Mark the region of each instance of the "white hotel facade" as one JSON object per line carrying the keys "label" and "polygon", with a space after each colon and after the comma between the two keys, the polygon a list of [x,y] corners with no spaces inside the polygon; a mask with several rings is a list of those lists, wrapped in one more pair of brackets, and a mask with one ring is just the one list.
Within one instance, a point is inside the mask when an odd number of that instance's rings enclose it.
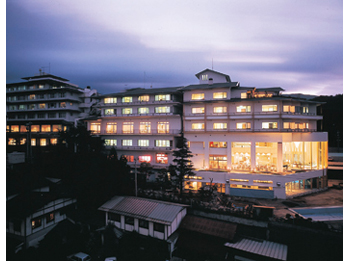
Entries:
{"label": "white hotel facade", "polygon": [[328,133],[317,132],[317,121],[322,120],[322,116],[317,115],[317,102],[280,94],[284,90],[278,87],[269,88],[241,87],[239,82],[231,82],[230,76],[208,69],[195,75],[199,80],[199,84],[180,87],[153,89],[134,89],[119,93],[104,95],[97,106],[101,111],[101,116],[87,119],[88,127],[94,134],[99,135],[104,139],[107,148],[115,147],[119,155],[125,155],[132,166],[148,161],[155,168],[163,168],[172,163],[172,152],[175,147],[176,139],[182,130],[189,143],[196,175],[187,178],[185,189],[196,190],[211,183],[216,183],[219,192],[235,196],[263,198],[286,198],[327,188]]}

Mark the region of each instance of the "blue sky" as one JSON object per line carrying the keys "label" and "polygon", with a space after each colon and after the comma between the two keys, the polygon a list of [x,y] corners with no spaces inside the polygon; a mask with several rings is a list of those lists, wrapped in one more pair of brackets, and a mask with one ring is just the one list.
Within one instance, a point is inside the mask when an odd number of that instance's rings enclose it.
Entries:
{"label": "blue sky", "polygon": [[114,0],[85,1],[77,0],[6,0],[6,83],[17,82],[21,78],[39,73],[39,68],[58,76],[66,78],[82,87],[90,86],[104,94],[135,87],[169,87],[193,84],[199,82],[194,75],[205,68],[210,68],[230,75],[232,81],[239,81],[242,86],[267,87],[281,87],[288,92],[298,92],[321,95],[332,95],[343,93],[343,2],[336,0],[266,0],[260,1],[252,0],[238,1],[234,0],[198,1],[130,0],[126,1]]}

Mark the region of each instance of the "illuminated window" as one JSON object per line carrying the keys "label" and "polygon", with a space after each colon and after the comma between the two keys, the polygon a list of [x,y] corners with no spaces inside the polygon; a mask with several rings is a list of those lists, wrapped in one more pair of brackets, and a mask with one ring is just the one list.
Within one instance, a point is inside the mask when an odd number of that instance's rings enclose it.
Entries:
{"label": "illuminated window", "polygon": [[51,138],[50,140],[50,144],[53,145],[57,145],[57,138]]}
{"label": "illuminated window", "polygon": [[207,81],[208,79],[208,75],[206,74],[205,74],[201,75],[202,82],[203,81]]}
{"label": "illuminated window", "polygon": [[35,98],[35,94],[31,94],[30,96],[29,94],[29,100],[34,100]]}
{"label": "illuminated window", "polygon": [[49,223],[54,221],[55,217],[54,212],[47,214],[46,217],[46,223]]}
{"label": "illuminated window", "polygon": [[170,113],[170,107],[166,106],[162,107],[155,107],[155,113]]}
{"label": "illuminated window", "polygon": [[237,170],[246,170],[244,171],[250,170],[251,164],[251,143],[249,142],[232,142],[231,147],[231,159],[232,169]]}
{"label": "illuminated window", "polygon": [[209,142],[209,147],[212,148],[227,148],[227,142]]}
{"label": "illuminated window", "polygon": [[278,126],[277,122],[262,122],[262,128],[265,129],[277,129],[278,127]]}
{"label": "illuminated window", "polygon": [[28,109],[33,110],[36,108],[35,105],[36,104],[29,104],[28,107]]}
{"label": "illuminated window", "polygon": [[100,133],[101,128],[101,124],[99,123],[91,123],[90,126],[90,130],[93,134]]}
{"label": "illuminated window", "polygon": [[132,140],[128,139],[129,140],[122,140],[122,146],[132,146]]}
{"label": "illuminated window", "polygon": [[227,169],[227,156],[223,155],[209,155],[209,169]]}
{"label": "illuminated window", "polygon": [[170,101],[171,97],[170,94],[164,94],[160,95],[155,95],[155,101]]}
{"label": "illuminated window", "polygon": [[40,132],[40,126],[38,125],[31,125],[31,132]]}
{"label": "illuminated window", "polygon": [[306,113],[304,114],[309,113],[309,108],[307,107],[302,107],[302,113]]}
{"label": "illuminated window", "polygon": [[205,108],[203,107],[199,107],[201,108],[192,108],[192,114],[203,114],[205,112]]}
{"label": "illuminated window", "polygon": [[44,103],[40,104],[39,105],[39,109],[45,109],[46,108],[46,104]]}
{"label": "illuminated window", "polygon": [[11,132],[19,132],[19,125],[11,125]]}
{"label": "illuminated window", "polygon": [[6,132],[9,132],[10,130],[10,126],[8,124],[6,127]]}
{"label": "illuminated window", "polygon": [[169,133],[169,122],[158,122],[157,127],[157,133]]}
{"label": "illuminated window", "polygon": [[123,155],[127,161],[128,162],[134,162],[134,156],[132,155]]}
{"label": "illuminated window", "polygon": [[21,125],[20,128],[20,132],[27,132],[27,126],[23,125]]}
{"label": "illuminated window", "polygon": [[32,219],[31,222],[32,229],[34,229],[42,226],[42,222],[41,218],[34,218],[36,219]]}
{"label": "illuminated window", "polygon": [[242,112],[243,113],[247,112],[251,112],[251,106],[246,106],[240,105],[242,106],[238,106],[236,107],[237,111],[238,112]]}
{"label": "illuminated window", "polygon": [[138,140],[138,146],[143,147],[148,147],[149,145],[149,140]]}
{"label": "illuminated window", "polygon": [[149,112],[149,108],[143,107],[145,108],[138,108],[138,114],[148,114]]}
{"label": "illuminated window", "polygon": [[115,139],[107,139],[103,140],[105,141],[105,146],[117,146],[117,140]]}
{"label": "illuminated window", "polygon": [[113,133],[117,133],[117,123],[115,122],[107,122],[106,127],[106,132],[110,134]]}
{"label": "illuminated window", "polygon": [[38,88],[41,89],[45,88],[44,87],[44,85],[40,84],[39,84]]}
{"label": "illuminated window", "polygon": [[122,114],[132,114],[132,110],[133,112],[132,108],[123,108],[122,110]]}
{"label": "illuminated window", "polygon": [[122,131],[124,134],[133,133],[134,131],[134,122],[123,122]]}
{"label": "illuminated window", "polygon": [[49,125],[42,125],[41,127],[41,131],[44,132],[51,132],[51,126]]}
{"label": "illuminated window", "polygon": [[162,153],[158,153],[157,155],[156,153],[156,163],[165,164],[169,163],[168,162],[168,155]]}
{"label": "illuminated window", "polygon": [[47,146],[47,140],[45,138],[41,138],[43,139],[40,139],[40,146]]}
{"label": "illuminated window", "polygon": [[20,145],[22,145],[26,144],[26,138],[21,138],[20,141]]}
{"label": "illuminated window", "polygon": [[251,123],[236,123],[236,128],[239,129],[250,129],[251,127]]}
{"label": "illuminated window", "polygon": [[8,145],[14,146],[15,144],[16,146],[16,139],[12,138],[9,138],[8,141]]}
{"label": "illuminated window", "polygon": [[213,95],[213,99],[223,99],[227,98],[227,92],[214,92]]}
{"label": "illuminated window", "polygon": [[24,104],[20,105],[19,105],[18,109],[21,110],[25,110],[26,109],[26,105],[22,105]]}
{"label": "illuminated window", "polygon": [[149,95],[143,95],[138,97],[138,101],[143,102],[148,102],[149,100]]}
{"label": "illuminated window", "polygon": [[273,184],[273,181],[267,180],[253,180],[254,183],[262,183],[269,184]]}
{"label": "illuminated window", "polygon": [[36,146],[36,140],[37,139],[33,138],[31,140],[31,146]]}
{"label": "illuminated window", "polygon": [[203,100],[205,96],[204,93],[195,93],[197,94],[192,94],[192,100]]}
{"label": "illuminated window", "polygon": [[213,129],[218,130],[223,130],[227,129],[227,123],[214,123],[213,125]]}
{"label": "illuminated window", "polygon": [[247,97],[247,93],[245,92],[243,93],[241,93],[241,99],[246,99]]}
{"label": "illuminated window", "polygon": [[60,102],[60,103],[59,107],[62,108],[66,108],[66,102]]}
{"label": "illuminated window", "polygon": [[151,122],[140,122],[140,133],[151,133]]}
{"label": "illuminated window", "polygon": [[157,140],[155,141],[156,147],[170,147],[170,140]]}
{"label": "illuminated window", "polygon": [[116,104],[117,102],[117,98],[115,97],[107,97],[109,98],[104,98],[104,104]]}
{"label": "illuminated window", "polygon": [[288,105],[284,105],[283,108],[283,112],[288,112],[295,113],[295,106]]}
{"label": "illuminated window", "polygon": [[227,111],[227,107],[214,107],[213,110],[214,113],[226,113]]}
{"label": "illuminated window", "polygon": [[204,130],[204,123],[192,123],[192,130]]}
{"label": "illuminated window", "polygon": [[123,97],[122,100],[123,103],[131,103],[133,99],[131,98],[133,97],[128,96],[130,97]]}
{"label": "illuminated window", "polygon": [[249,182],[249,180],[247,179],[230,179],[230,181],[239,182]]}
{"label": "illuminated window", "polygon": [[265,112],[276,112],[277,110],[277,105],[262,105],[262,111]]}
{"label": "illuminated window", "polygon": [[52,128],[53,132],[57,132],[62,131],[62,125],[53,125]]}
{"label": "illuminated window", "polygon": [[150,163],[151,161],[151,156],[139,156],[139,160],[140,164],[142,162]]}
{"label": "illuminated window", "polygon": [[277,171],[277,142],[256,142],[256,166],[257,170],[262,171]]}
{"label": "illuminated window", "polygon": [[116,110],[114,109],[105,109],[104,111],[104,115],[116,115]]}

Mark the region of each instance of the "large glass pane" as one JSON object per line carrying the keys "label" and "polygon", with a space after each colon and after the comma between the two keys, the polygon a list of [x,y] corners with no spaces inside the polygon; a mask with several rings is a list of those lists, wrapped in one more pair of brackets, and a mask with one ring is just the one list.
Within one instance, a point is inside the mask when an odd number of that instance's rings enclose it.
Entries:
{"label": "large glass pane", "polygon": [[232,169],[237,170],[250,170],[251,166],[251,143],[249,142],[232,142],[231,147],[231,153],[232,160],[231,158],[232,165]]}
{"label": "large glass pane", "polygon": [[257,142],[256,145],[256,167],[258,171],[276,171],[277,169],[277,142]]}

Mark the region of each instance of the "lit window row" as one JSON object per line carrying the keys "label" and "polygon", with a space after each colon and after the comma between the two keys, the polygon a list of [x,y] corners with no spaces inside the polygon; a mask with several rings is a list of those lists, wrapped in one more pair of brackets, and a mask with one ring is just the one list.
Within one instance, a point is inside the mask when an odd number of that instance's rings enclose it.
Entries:
{"label": "lit window row", "polygon": [[[154,146],[157,147],[171,147],[172,145],[172,141],[170,140],[155,140],[154,142]],[[139,139],[137,142],[137,146],[143,147],[147,147],[151,146],[148,144],[150,144],[148,139]],[[105,139],[105,145],[108,146],[117,146],[117,140],[115,139]],[[122,146],[133,146],[133,140],[131,139],[123,139],[122,142]]]}
{"label": "lit window row", "polygon": [[[157,133],[163,134],[161,133],[168,134],[170,131],[170,127],[169,122],[157,122]],[[135,132],[134,127],[134,122],[123,122],[122,125],[122,133],[125,134],[132,134]],[[139,133],[144,134],[150,134],[151,132],[151,122],[140,122],[139,125]],[[115,122],[107,122],[106,125],[106,133],[110,134],[117,133],[117,123]],[[100,133],[101,131],[101,123],[91,123],[90,126],[90,131],[93,133]]]}
{"label": "lit window row", "polygon": [[[226,99],[227,97],[227,92],[214,92],[213,95],[213,99]],[[191,95],[191,99],[194,100],[204,100],[205,98],[205,94],[203,93],[194,93]]]}
{"label": "lit window row", "polygon": [[54,86],[41,84],[36,84],[38,85],[28,85],[30,86],[24,85],[8,87],[7,90],[8,91],[19,91],[30,90],[39,89],[50,88],[55,89],[59,88],[63,88],[66,86]]}
{"label": "lit window row", "polygon": [[[156,156],[156,163],[161,164],[168,164],[168,155],[164,153],[157,153]],[[143,156],[138,156],[138,160],[141,164],[143,162],[150,163],[152,159],[152,156],[148,155],[141,155]],[[127,161],[128,162],[134,162],[134,155],[123,155]]]}
{"label": "lit window row", "polygon": [[[64,131],[66,130],[66,126],[65,125],[62,129],[62,125],[58,124],[60,125],[31,125],[30,128],[31,132],[58,132],[63,130]],[[29,130],[29,126],[23,125],[7,125],[7,132],[28,132]]]}
{"label": "lit window row", "polygon": [[[32,138],[31,141],[31,146],[38,146],[36,145],[43,146],[48,146],[49,144],[52,145],[57,145],[57,138],[49,138],[51,139],[42,138],[38,139]],[[21,145],[25,145],[26,143],[26,138],[14,139],[16,138],[9,138],[8,141],[8,145],[12,146]]]}
{"label": "lit window row", "polygon": [[309,123],[302,123],[288,122],[284,122],[283,124],[283,128],[286,129],[308,129],[309,127]]}
{"label": "lit window row", "polygon": [[[66,112],[58,112],[60,113],[53,112],[49,112],[47,113],[39,113],[17,114],[19,115],[12,114],[8,114],[7,118],[10,119],[32,119],[39,118],[37,119],[54,118],[66,118]],[[73,114],[71,113],[70,115],[72,116]]]}
{"label": "lit window row", "polygon": [[[66,102],[63,102],[59,103],[51,103],[45,104],[47,103],[32,104],[26,105],[22,104],[18,105],[9,105],[8,108],[10,111],[17,110],[27,110],[44,109],[49,109],[58,107],[59,108],[66,108],[67,106]],[[70,105],[73,105],[71,102]]]}
{"label": "lit window row", "polygon": [[[171,95],[169,94],[162,94],[158,95],[155,95],[154,100],[157,101],[170,101],[171,99]],[[104,104],[116,104],[117,102],[117,97],[106,97],[108,98],[104,98]],[[136,97],[130,96],[126,96],[121,98],[122,103],[132,103],[134,100],[135,102]],[[142,95],[137,97],[137,101],[140,102],[149,102],[150,100],[150,96],[148,95]]]}
{"label": "lit window row", "polygon": [[[122,110],[122,114],[125,115],[129,115],[137,112],[137,114],[148,114],[150,113],[150,109],[147,107],[143,107],[141,108],[137,108],[137,110],[132,108],[123,108]],[[155,107],[154,109],[154,113],[169,113],[171,112],[171,108],[168,106],[163,106],[159,107]],[[117,110],[115,109],[104,109],[104,115],[115,115],[117,114]]]}

